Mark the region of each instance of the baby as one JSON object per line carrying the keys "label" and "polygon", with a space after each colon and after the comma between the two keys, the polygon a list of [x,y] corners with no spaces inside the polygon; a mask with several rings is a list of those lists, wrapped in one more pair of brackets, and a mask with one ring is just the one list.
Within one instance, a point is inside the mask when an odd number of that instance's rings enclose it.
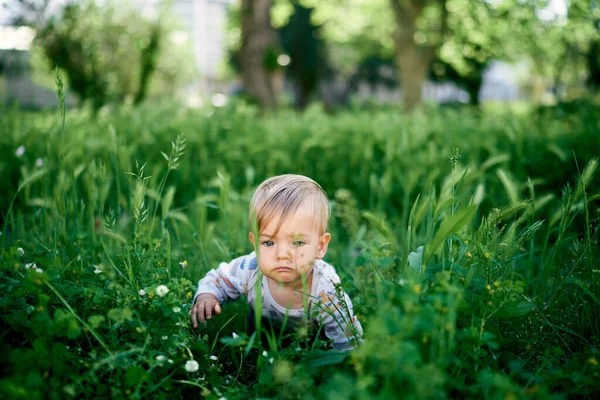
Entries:
{"label": "baby", "polygon": [[[205,322],[214,314],[220,314],[222,305],[227,298],[234,299],[243,294],[254,309],[259,295],[262,300],[261,316],[279,325],[287,318],[286,326],[296,328],[305,325],[320,326],[335,349],[350,350],[362,339],[362,327],[354,314],[350,298],[342,291],[339,278],[333,266],[322,260],[326,253],[331,236],[326,230],[329,217],[329,206],[327,197],[321,186],[311,179],[300,175],[281,175],[266,180],[255,191],[249,206],[249,238],[256,251],[222,264],[199,281],[191,312],[192,325],[195,329],[199,322]],[[253,232],[257,225],[258,238]],[[257,283],[260,278],[260,291]]]}

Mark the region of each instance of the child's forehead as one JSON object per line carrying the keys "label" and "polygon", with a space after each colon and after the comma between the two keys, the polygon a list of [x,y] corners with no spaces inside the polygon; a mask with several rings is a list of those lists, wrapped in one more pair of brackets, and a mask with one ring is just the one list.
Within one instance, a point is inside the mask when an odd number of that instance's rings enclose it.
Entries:
{"label": "child's forehead", "polygon": [[288,236],[309,235],[320,229],[319,218],[313,213],[300,208],[290,215],[282,215],[282,213],[275,214],[267,223],[260,227],[260,234],[265,236],[284,235]]}

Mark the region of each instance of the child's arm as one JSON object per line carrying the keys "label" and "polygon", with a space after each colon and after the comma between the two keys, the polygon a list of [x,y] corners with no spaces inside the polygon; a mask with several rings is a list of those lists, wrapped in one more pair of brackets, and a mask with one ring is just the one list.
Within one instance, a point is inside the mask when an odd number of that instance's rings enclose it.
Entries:
{"label": "child's arm", "polygon": [[216,297],[212,294],[208,293],[204,293],[199,295],[196,299],[196,301],[191,311],[191,319],[193,328],[197,328],[198,324],[198,321],[203,322],[211,318],[213,311],[217,315],[221,313],[221,308]]}
{"label": "child's arm", "polygon": [[313,304],[313,310],[318,313],[317,321],[321,326],[327,338],[331,340],[334,348],[340,350],[350,350],[356,346],[362,339],[363,330],[361,325],[353,311],[353,306],[349,296],[343,291],[340,285],[340,279],[332,266],[326,263],[321,261],[315,267],[313,279],[317,278],[316,295]]}
{"label": "child's arm", "polygon": [[221,263],[217,269],[210,270],[205,277],[199,281],[198,288],[193,301],[193,307],[190,313],[193,327],[196,328],[198,321],[204,322],[212,317],[213,313],[220,314],[221,310],[220,304],[224,303],[227,298],[234,299],[238,298],[241,294],[245,294],[250,276],[255,270],[256,258],[253,252],[252,254],[235,259],[229,263]]}
{"label": "child's arm", "polygon": [[321,301],[319,307],[321,311],[321,324],[327,338],[331,340],[334,348],[338,350],[352,350],[362,339],[363,329],[354,312],[352,303],[348,295],[339,288],[335,294],[330,291],[326,294],[321,292]]}

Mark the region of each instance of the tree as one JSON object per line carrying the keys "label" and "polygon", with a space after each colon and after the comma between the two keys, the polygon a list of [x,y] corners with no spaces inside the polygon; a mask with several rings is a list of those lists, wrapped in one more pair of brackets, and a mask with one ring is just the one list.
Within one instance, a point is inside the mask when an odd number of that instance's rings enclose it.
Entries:
{"label": "tree", "polygon": [[272,5],[272,0],[242,0],[240,12],[241,36],[241,45],[239,56],[243,85],[247,94],[259,102],[262,109],[275,109],[279,101],[279,94],[282,88],[282,75],[277,61],[280,54],[278,39],[276,32],[271,24],[270,16]]}
{"label": "tree", "polygon": [[314,9],[304,7],[297,3],[293,3],[294,11],[287,24],[279,30],[283,49],[290,58],[290,62],[286,69],[286,74],[292,81],[295,87],[297,108],[302,110],[307,106],[310,96],[316,91],[319,80],[327,73],[328,68],[324,53],[324,44],[321,38],[320,27],[311,24],[311,15]]}
{"label": "tree", "polygon": [[[77,3],[70,3],[48,21],[37,33],[32,51],[32,62],[39,75],[45,76],[50,69],[59,68],[64,71],[70,89],[78,95],[81,101],[90,103],[95,111],[108,102],[119,103],[129,101],[138,104],[159,87],[163,95],[191,81],[196,71],[186,60],[192,58],[190,50],[178,43],[164,43],[170,39],[173,24],[164,10],[157,19],[151,20],[143,17],[137,9],[112,1],[98,3],[92,0]],[[168,80],[168,84],[162,84],[163,80]],[[176,73],[170,70],[177,68]]]}
{"label": "tree", "polygon": [[[395,19],[395,29],[394,38],[396,59],[403,96],[405,109],[410,112],[421,103],[422,88],[434,58],[447,32],[447,26],[448,12],[446,6],[446,0],[390,0]],[[417,24],[427,7],[436,7],[430,11],[438,16],[435,29],[439,30],[439,39],[430,40],[427,44],[427,38],[418,29]]]}

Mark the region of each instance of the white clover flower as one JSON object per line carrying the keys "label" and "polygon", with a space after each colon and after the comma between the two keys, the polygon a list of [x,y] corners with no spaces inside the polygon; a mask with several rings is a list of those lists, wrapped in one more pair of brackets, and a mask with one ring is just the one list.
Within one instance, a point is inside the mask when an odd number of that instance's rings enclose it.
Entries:
{"label": "white clover flower", "polygon": [[217,361],[218,359],[218,357],[213,355],[212,354],[209,358],[211,359],[209,360]]}
{"label": "white clover flower", "polygon": [[161,336],[162,341],[163,340],[167,340],[168,338],[168,336]]}
{"label": "white clover flower", "polygon": [[234,339],[237,338],[238,338],[238,334],[234,332],[233,331],[232,336]]}
{"label": "white clover flower", "polygon": [[26,269],[35,268],[33,269],[37,268],[37,267],[36,263],[29,263],[25,264],[25,266]]}
{"label": "white clover flower", "polygon": [[24,248],[19,247],[17,250],[16,254],[19,258],[23,256],[25,253],[23,249]]}
{"label": "white clover flower", "polygon": [[82,258],[81,255],[78,255],[77,257],[77,261],[81,261]]}
{"label": "white clover flower", "polygon": [[36,272],[39,273],[43,273],[43,269],[40,268],[36,268]]}
{"label": "white clover flower", "polygon": [[94,269],[94,273],[97,274],[99,274],[103,272],[101,268],[97,265],[93,265]]}
{"label": "white clover flower", "polygon": [[140,297],[141,296],[142,297],[146,295],[146,292],[142,289],[140,289],[138,293]]}
{"label": "white clover flower", "polygon": [[267,357],[268,355],[267,351],[263,351],[262,354],[262,356]]}
{"label": "white clover flower", "polygon": [[179,313],[181,312],[181,308],[179,307],[173,307],[173,309],[172,309],[174,313]]}
{"label": "white clover flower", "polygon": [[173,364],[173,360],[172,359],[168,359],[167,361],[169,364]]}
{"label": "white clover flower", "polygon": [[270,358],[269,361],[270,364],[273,364],[274,360],[274,358]]}
{"label": "white clover flower", "polygon": [[43,168],[44,163],[42,158],[37,158],[35,162],[35,164],[36,166],[41,168],[42,166]]}
{"label": "white clover flower", "polygon": [[185,260],[179,263],[182,269],[186,268],[188,264],[187,260]]}
{"label": "white clover flower", "polygon": [[15,152],[15,155],[20,158],[21,157],[23,156],[26,150],[25,146],[22,145],[18,147]]}
{"label": "white clover flower", "polygon": [[219,400],[226,400],[228,399],[224,396],[223,396],[218,399]]}
{"label": "white clover flower", "polygon": [[194,372],[198,371],[199,367],[199,363],[197,361],[193,360],[188,360],[185,365],[185,368],[187,372]]}
{"label": "white clover flower", "polygon": [[156,289],[156,293],[159,297],[163,297],[169,292],[169,288],[167,286],[163,285],[159,285]]}
{"label": "white clover flower", "polygon": [[167,360],[166,356],[162,355],[159,355],[155,357],[156,361],[157,361],[161,363]]}

